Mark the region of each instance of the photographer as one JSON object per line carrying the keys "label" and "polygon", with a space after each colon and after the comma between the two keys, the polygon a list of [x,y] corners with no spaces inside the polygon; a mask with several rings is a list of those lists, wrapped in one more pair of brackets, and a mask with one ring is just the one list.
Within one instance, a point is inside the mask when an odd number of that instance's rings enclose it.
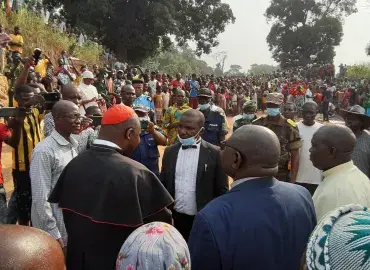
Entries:
{"label": "photographer", "polygon": [[149,117],[147,108],[139,105],[134,107],[135,113],[138,115],[141,125],[142,132],[140,136],[140,143],[133,154],[129,157],[144,165],[155,174],[159,177],[159,167],[158,163],[160,154],[159,155],[158,145],[167,146],[167,138],[164,133],[159,127],[155,126],[153,122],[151,122]]}
{"label": "photographer", "polygon": [[81,133],[77,139],[78,143],[78,145],[77,152],[80,153],[85,150],[89,148],[93,143],[95,139],[98,139],[99,132],[100,130],[102,117],[103,115],[101,109],[97,106],[91,106],[86,109],[85,119],[91,120],[90,121],[90,123],[88,128],[87,128],[82,132]]}
{"label": "photographer", "polygon": [[32,198],[31,197],[31,190],[29,173],[31,156],[34,147],[41,141],[42,137],[40,122],[41,122],[44,105],[44,100],[42,96],[36,95],[34,89],[28,85],[17,85],[15,88],[15,99],[20,109],[23,108],[26,114],[9,120],[8,126],[13,129],[13,164],[13,169],[14,191],[11,200],[13,203],[15,198],[17,207],[12,203],[9,203],[8,216],[8,221],[12,223],[16,222],[17,217],[19,225],[30,225],[30,215]]}

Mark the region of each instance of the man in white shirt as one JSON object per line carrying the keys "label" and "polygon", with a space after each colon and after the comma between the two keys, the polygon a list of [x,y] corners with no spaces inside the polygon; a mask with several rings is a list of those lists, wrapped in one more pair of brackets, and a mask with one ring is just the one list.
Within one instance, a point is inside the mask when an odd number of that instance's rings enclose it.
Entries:
{"label": "man in white shirt", "polygon": [[48,233],[56,239],[63,249],[67,244],[67,233],[65,228],[61,209],[55,204],[48,203],[48,197],[56,184],[63,170],[73,158],[77,156],[77,141],[72,138],[70,134],[78,134],[80,130],[81,120],[81,116],[79,112],[78,106],[70,101],[63,100],[56,103],[52,109],[52,113],[55,124],[55,130],[48,137],[37,144],[33,151],[30,169],[31,186],[32,194],[32,208],[31,213],[32,225]]}
{"label": "man in white shirt", "polygon": [[317,130],[323,126],[322,124],[315,121],[316,116],[318,112],[318,105],[314,102],[307,102],[302,106],[302,111],[303,121],[301,121],[297,124],[299,132],[300,137],[302,141],[302,146],[300,150],[299,159],[299,167],[297,175],[296,183],[304,187],[310,191],[311,195],[314,194],[318,186],[321,182],[322,176],[322,172],[313,166],[312,162],[309,157],[309,151],[311,147],[311,141],[313,137]]}
{"label": "man in white shirt", "polygon": [[151,77],[148,83],[149,89],[150,89],[151,97],[153,98],[156,93],[156,90],[158,81],[156,79],[156,72],[152,71],[154,72],[151,72]]}
{"label": "man in white shirt", "polygon": [[171,195],[175,200],[172,214],[174,221],[174,225],[187,241],[193,224],[195,215],[208,203],[215,198],[224,194],[228,191],[228,179],[222,168],[220,158],[220,151],[219,147],[212,145],[201,139],[201,135],[205,121],[204,115],[198,110],[191,109],[183,113],[180,119],[178,130],[178,138],[180,142],[167,147],[163,157],[162,164],[161,181]]}
{"label": "man in white shirt", "polygon": [[310,150],[310,158],[314,166],[323,171],[323,180],[318,187],[313,197],[317,220],[321,219],[328,213],[339,207],[349,204],[359,204],[366,207],[370,207],[370,179],[356,167],[352,160],[352,156],[356,143],[356,138],[353,132],[348,128],[344,126],[334,125],[329,125],[320,128],[314,135],[312,141],[312,146]]}
{"label": "man in white shirt", "polygon": [[78,88],[81,90],[82,94],[82,99],[80,103],[80,113],[85,116],[85,109],[91,106],[98,106],[97,101],[99,97],[99,95],[96,88],[93,84],[93,83],[95,79],[93,73],[90,71],[84,71],[82,75],[83,80],[82,81]]}

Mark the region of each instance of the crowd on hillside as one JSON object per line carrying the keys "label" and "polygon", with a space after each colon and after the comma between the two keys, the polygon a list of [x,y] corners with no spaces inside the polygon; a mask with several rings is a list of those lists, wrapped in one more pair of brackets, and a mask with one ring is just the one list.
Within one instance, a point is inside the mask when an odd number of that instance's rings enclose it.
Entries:
{"label": "crowd on hillside", "polygon": [[[207,269],[254,269],[273,270],[370,269],[370,240],[368,236],[370,216],[370,135],[369,84],[367,80],[348,80],[343,73],[336,79],[333,64],[326,65],[317,73],[302,69],[284,70],[269,74],[233,77],[196,74],[167,74],[117,62],[108,66],[80,65],[63,50],[55,64],[37,47],[32,56],[22,55],[23,41],[20,28],[16,27],[3,47],[8,60],[6,72],[10,82],[9,107],[0,109],[4,122],[0,124],[0,140],[13,148],[13,175],[14,190],[8,201],[4,184],[5,180],[0,173],[0,225],[0,269],[98,269],[150,270]],[[345,125],[330,124],[330,119],[335,113],[344,118]],[[323,121],[316,121],[319,113],[323,114]],[[160,146],[166,147],[160,160]],[[232,127],[227,117],[232,116]]]}

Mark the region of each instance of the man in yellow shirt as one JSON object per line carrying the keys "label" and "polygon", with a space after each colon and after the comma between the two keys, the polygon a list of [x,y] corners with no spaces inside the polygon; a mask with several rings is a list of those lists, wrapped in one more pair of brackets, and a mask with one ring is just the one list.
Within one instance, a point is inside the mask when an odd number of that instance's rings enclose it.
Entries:
{"label": "man in yellow shirt", "polygon": [[[52,65],[52,63],[47,55],[44,54],[38,62],[34,69],[36,73],[37,72],[40,73],[42,79],[44,79],[46,77],[47,73],[47,68]],[[35,49],[35,51],[38,50],[40,49]]]}
{"label": "man in yellow shirt", "polygon": [[9,60],[12,61],[17,55],[20,59],[20,54],[22,54],[23,50],[24,40],[23,42],[23,37],[21,34],[21,30],[19,26],[15,26],[14,29],[14,34],[10,34],[11,41],[8,43],[9,47]]}

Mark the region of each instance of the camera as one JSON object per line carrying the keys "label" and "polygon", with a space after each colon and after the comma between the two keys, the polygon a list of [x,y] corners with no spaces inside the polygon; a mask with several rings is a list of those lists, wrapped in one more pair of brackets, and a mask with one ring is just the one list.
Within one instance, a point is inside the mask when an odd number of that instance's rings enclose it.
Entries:
{"label": "camera", "polygon": [[55,103],[61,100],[61,96],[59,92],[52,92],[50,93],[42,93],[42,95],[45,100],[45,110],[52,110],[53,107]]}
{"label": "camera", "polygon": [[22,117],[26,116],[27,113],[26,108],[14,107],[10,107],[6,108],[0,108],[0,117]]}
{"label": "camera", "polygon": [[93,120],[93,126],[96,127],[100,126],[101,125],[103,116],[92,116],[89,118]]}
{"label": "camera", "polygon": [[148,128],[149,122],[148,120],[142,120],[140,121],[141,127],[142,130],[146,130]]}

